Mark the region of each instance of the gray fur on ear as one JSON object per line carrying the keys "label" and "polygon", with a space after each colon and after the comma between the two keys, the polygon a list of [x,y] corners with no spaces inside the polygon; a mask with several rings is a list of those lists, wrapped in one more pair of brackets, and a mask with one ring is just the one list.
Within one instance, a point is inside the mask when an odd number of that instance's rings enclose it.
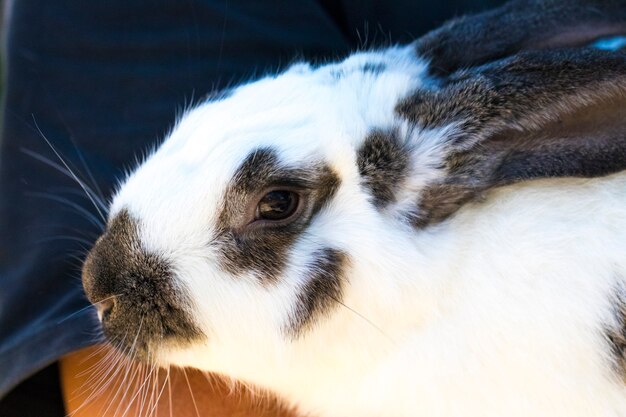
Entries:
{"label": "gray fur on ear", "polygon": [[533,51],[453,74],[440,90],[430,91],[421,90],[398,105],[397,111],[421,129],[447,128],[451,133],[445,139],[444,175],[441,180],[426,187],[419,196],[419,206],[410,220],[417,228],[441,221],[488,189],[521,181],[549,177],[599,177],[626,169],[626,54],[582,48],[574,50]]}
{"label": "gray fur on ear", "polygon": [[626,33],[626,0],[516,0],[507,3],[499,8],[478,14],[454,19],[416,41],[416,49],[419,55],[430,61],[429,69],[431,74],[437,76],[445,76],[458,70],[484,64],[525,50],[583,46],[601,37]]}

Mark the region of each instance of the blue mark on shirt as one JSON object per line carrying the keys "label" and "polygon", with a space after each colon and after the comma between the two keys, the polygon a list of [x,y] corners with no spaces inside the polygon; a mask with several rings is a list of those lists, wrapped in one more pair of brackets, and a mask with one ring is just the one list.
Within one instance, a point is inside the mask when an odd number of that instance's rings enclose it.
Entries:
{"label": "blue mark on shirt", "polygon": [[591,44],[591,46],[598,49],[605,50],[613,51],[618,50],[626,46],[626,36],[617,36],[615,37],[605,38],[598,40]]}

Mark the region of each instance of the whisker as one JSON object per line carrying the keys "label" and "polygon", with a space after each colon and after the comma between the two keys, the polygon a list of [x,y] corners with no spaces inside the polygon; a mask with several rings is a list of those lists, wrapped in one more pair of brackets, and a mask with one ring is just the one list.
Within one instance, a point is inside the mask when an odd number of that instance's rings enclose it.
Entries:
{"label": "whisker", "polygon": [[[87,186],[84,182],[77,177],[75,173],[71,169],[60,154],[48,139],[43,133],[38,125],[33,114],[33,121],[37,130],[41,136],[63,165],[68,170],[72,177],[85,192],[85,193],[89,195],[89,198],[94,206],[98,212],[103,221],[106,221],[106,219],[102,212],[96,203],[94,196],[97,197],[91,188]],[[88,187],[91,192],[91,194],[87,191]],[[100,201],[101,205],[103,203]]]}
{"label": "whisker", "polygon": [[134,362],[128,360],[128,358],[125,358],[122,360],[126,363],[124,375],[119,381],[119,385],[113,394],[111,400],[108,404],[103,414],[104,416],[114,403],[119,394],[125,385],[127,385],[121,397],[117,402],[117,406],[114,413],[114,416],[117,415],[130,388],[130,386],[141,368],[138,364],[132,363]]}
{"label": "whisker", "polygon": [[88,308],[96,306],[96,305],[109,300],[116,297],[119,297],[124,294],[119,293],[121,294],[115,294],[88,305],[73,313],[72,313],[63,319],[56,323],[59,324],[78,314],[83,311],[88,309]]}
{"label": "whisker", "polygon": [[[49,190],[55,192],[59,192],[71,194],[82,197],[83,198],[87,198],[82,190],[83,189],[64,186],[57,186],[53,187],[50,187]],[[107,205],[107,199],[103,196],[98,196],[101,202],[103,209],[106,209]]]}
{"label": "whisker", "polygon": [[[115,351],[109,351],[98,363],[90,368],[90,372],[92,373],[84,384],[84,387],[78,392],[82,394],[89,392],[89,394],[85,400],[84,404],[90,403],[94,399],[100,396],[101,393],[108,388],[110,384],[115,378],[122,368],[117,366],[122,362],[119,352]],[[86,370],[80,373],[85,374]]]}
{"label": "whisker", "polygon": [[84,393],[89,390],[91,392],[89,397],[95,397],[99,395],[103,387],[106,387],[115,377],[120,371],[121,367],[119,366],[123,360],[119,352],[115,350],[111,350],[95,364],[80,373],[81,376],[90,375],[85,383],[81,393]]}
{"label": "whisker", "polygon": [[76,203],[69,199],[51,194],[47,193],[37,192],[26,192],[25,195],[32,197],[46,199],[64,204],[74,209],[86,219],[90,221],[93,225],[97,226],[100,230],[104,230],[105,224],[101,220],[79,204]]}
{"label": "whisker", "polygon": [[[145,400],[146,399],[148,390],[147,389],[143,389],[146,385],[150,379],[149,377],[151,374],[152,369],[151,367],[142,374],[144,383],[140,386],[138,394],[138,400],[136,404],[136,416],[141,417],[143,413],[143,408]],[[123,417],[127,414],[123,412],[122,417]]]}
{"label": "whisker", "polygon": [[[94,364],[80,374],[81,375],[91,373],[90,379],[95,379],[104,373],[111,374],[117,373],[119,369],[113,365],[123,362],[124,356],[117,348],[110,344],[103,344],[101,349],[89,355],[83,362],[86,361],[105,350],[107,353]],[[125,340],[126,334],[122,341]]]}
{"label": "whisker", "polygon": [[76,263],[78,264],[74,265],[77,269],[77,271],[81,271],[82,262],[83,264],[86,253],[72,254],[71,253],[66,255],[67,258],[71,260],[78,262]]}
{"label": "whisker", "polygon": [[152,408],[155,394],[155,387],[158,382],[158,369],[155,374],[151,378],[151,383],[147,386],[146,392],[149,391],[149,395],[146,395],[147,400],[141,407],[141,412],[139,417],[142,417],[144,410],[146,413],[146,417],[150,417],[149,413]]}
{"label": "whisker", "polygon": [[[106,389],[114,377],[117,372],[116,368],[106,366],[112,356],[115,358],[117,351],[111,350],[100,360],[94,365],[89,368],[93,370],[94,367],[101,367],[102,369],[95,371],[83,385],[80,389],[76,390],[75,396],[77,397],[91,390],[86,399],[84,399],[81,405],[72,412],[72,415],[76,414],[88,405]],[[108,346],[104,345],[95,352],[100,352]],[[83,371],[77,376],[84,375],[87,371]],[[96,383],[94,387],[90,390],[90,385],[91,387],[95,381]],[[101,375],[102,375],[102,378],[96,378]],[[84,363],[86,359],[82,361]]]}
{"label": "whisker", "polygon": [[132,404],[139,395],[143,392],[143,389],[150,378],[146,377],[141,385],[133,397],[131,398],[129,403],[127,407],[123,413],[121,417],[125,417],[128,412]]}
{"label": "whisker", "polygon": [[[57,107],[53,107],[54,110],[58,118],[61,122],[69,134],[68,137],[74,148],[76,153],[91,182],[98,192],[98,195],[102,202],[104,200],[104,196],[99,186],[87,164],[79,147],[74,139],[75,135],[71,125],[67,123],[65,118],[62,114]],[[51,101],[54,101],[52,96],[49,91],[46,90],[46,93]]]}
{"label": "whisker", "polygon": [[192,391],[191,385],[188,378],[185,368],[181,368],[186,381],[187,385],[188,386],[192,401],[197,417],[201,417],[200,416],[195,399],[195,398]]}
{"label": "whisker", "polygon": [[[136,390],[138,385],[140,385],[141,375],[144,370],[143,366],[139,363],[134,362],[133,360],[126,361],[127,364],[127,368],[132,370],[129,380],[125,377],[121,381],[113,399],[114,401],[121,388],[125,387],[121,397],[117,401],[117,407],[116,407],[113,415],[117,416],[118,412],[120,412],[124,406],[126,397],[131,390],[131,386]],[[128,400],[128,407],[132,406],[132,400]],[[107,409],[113,404],[113,400]]]}
{"label": "whisker", "polygon": [[[49,166],[53,167],[58,171],[71,178],[78,183],[96,209],[103,221],[106,221],[102,213],[107,211],[107,205],[105,204],[102,192],[87,165],[74,140],[70,135],[70,140],[74,146],[81,161],[94,185],[98,191],[99,195],[94,192],[93,189],[78,178],[60,154],[44,134],[38,125],[34,114],[31,115],[34,125],[34,127],[24,119],[14,112],[7,108],[8,114],[26,125],[31,130],[39,134],[59,159],[65,167],[65,169],[61,166],[48,158],[35,152],[23,147],[20,148],[20,151]],[[55,109],[60,118],[62,118],[57,109]],[[63,122],[66,127],[69,131],[69,126]]]}
{"label": "whisker", "polygon": [[202,373],[206,380],[211,390],[215,390],[216,388],[216,383],[215,376],[208,372],[204,372]]}
{"label": "whisker", "polygon": [[357,311],[347,305],[338,299],[332,296],[329,297],[362,319],[367,323],[373,328],[376,330],[389,341],[395,344],[395,340],[388,335],[379,327],[366,317]]}
{"label": "whisker", "polygon": [[151,408],[154,394],[155,376],[158,376],[158,369],[156,363],[152,363],[152,368],[149,375],[149,381],[150,383],[146,386],[144,395],[144,399],[142,400],[142,404],[140,408],[140,415],[139,417],[143,416],[144,411],[146,411],[146,417],[148,417],[147,412]]}
{"label": "whisker", "polygon": [[92,241],[82,238],[74,236],[68,235],[58,235],[39,239],[34,242],[36,244],[48,243],[58,241],[72,241],[80,243],[87,246],[82,248],[86,250],[88,246],[89,248],[93,243]]}
{"label": "whisker", "polygon": [[[76,181],[74,178],[74,174],[65,168],[61,165],[42,155],[29,149],[25,148],[20,148],[21,152],[26,154],[63,174],[68,177]],[[94,192],[90,187],[79,180],[79,185],[82,184],[81,188],[88,198],[92,203],[97,202],[102,210],[106,210],[106,205],[102,202],[98,200],[91,201],[94,194]]]}
{"label": "whisker", "polygon": [[90,304],[82,308],[75,312],[70,314],[64,318],[57,322],[57,325],[62,323],[79,314],[84,311],[89,309],[90,308],[94,306]]}
{"label": "whisker", "polygon": [[168,388],[169,402],[169,413],[170,417],[173,417],[173,401],[171,383],[170,375],[171,371],[171,366],[168,366],[167,373]]}
{"label": "whisker", "polygon": [[[134,362],[134,354],[132,359],[126,359],[127,367],[127,371],[121,381],[113,397],[113,401],[114,400],[126,382],[126,387],[121,397],[118,401],[118,404],[115,410],[114,415],[115,417],[117,415],[124,403],[124,400],[128,394],[132,384],[135,382],[135,378],[137,377],[137,383],[134,385],[138,385],[140,380],[139,375],[140,371],[143,371],[143,367],[140,363]],[[105,414],[113,403],[112,401],[105,411]],[[131,369],[132,371],[129,379],[128,374]],[[132,401],[130,401],[128,406],[132,405]]]}
{"label": "whisker", "polygon": [[[154,411],[158,409],[158,400],[160,396],[161,389],[159,388],[160,382],[159,384],[161,374],[160,372],[160,368],[155,361],[156,370],[155,377],[154,375],[150,398],[146,415],[146,417],[152,417]],[[165,385],[163,384],[162,389]]]}
{"label": "whisker", "polygon": [[[130,383],[134,380],[135,376],[141,367],[141,365],[134,362],[136,356],[136,352],[134,349],[135,346],[142,327],[144,316],[142,316],[140,322],[138,329],[130,349],[130,352],[132,352],[132,356],[128,362],[127,370],[123,377],[122,382],[126,382],[127,380],[128,374],[132,368],[135,368],[131,376],[131,379],[118,403],[118,405],[114,412],[114,416],[117,414],[127,394],[130,387]],[[114,400],[117,396],[117,395],[122,388],[121,382],[113,398]],[[105,411],[105,415],[112,404],[111,402]],[[131,402],[129,405],[133,403]]]}
{"label": "whisker", "polygon": [[[84,365],[90,360],[97,356],[99,356],[102,352],[106,350],[108,352],[104,355],[107,356],[114,354],[113,349],[109,349],[109,344],[101,344],[85,357],[80,361],[80,365]],[[102,360],[98,360],[94,365],[90,366],[90,368],[100,365],[101,361]],[[78,376],[82,376],[86,374],[86,371],[82,371],[76,375]]]}
{"label": "whisker", "polygon": [[153,407],[150,411],[149,416],[156,415],[158,415],[158,406],[164,392],[166,385],[169,385],[169,368],[168,371],[165,376],[165,379],[162,385]]}
{"label": "whisker", "polygon": [[105,199],[104,195],[96,180],[86,162],[82,153],[73,138],[73,134],[70,132],[69,138],[82,165],[87,174],[88,177],[96,191],[99,198],[102,203]]}

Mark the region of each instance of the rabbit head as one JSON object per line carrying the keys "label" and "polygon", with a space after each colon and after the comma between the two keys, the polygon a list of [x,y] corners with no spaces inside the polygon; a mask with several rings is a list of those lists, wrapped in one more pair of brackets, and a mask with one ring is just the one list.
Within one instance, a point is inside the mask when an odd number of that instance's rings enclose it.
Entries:
{"label": "rabbit head", "polygon": [[595,7],[577,8],[573,2],[517,1],[496,10],[452,22],[408,46],[354,54],[342,62],[315,67],[302,63],[276,75],[234,88],[221,97],[204,102],[181,118],[163,143],[121,185],[110,208],[108,228],[87,257],[82,278],[88,298],[99,306],[104,333],[117,345],[164,364],[186,365],[228,374],[264,385],[307,385],[305,378],[329,368],[356,378],[390,347],[387,339],[415,331],[432,317],[446,292],[437,278],[455,266],[447,247],[454,238],[454,220],[458,211],[489,198],[491,189],[519,182],[550,177],[600,177],[626,169],[626,55],[577,46],[626,29],[626,7],[620,2],[581,2]]}
{"label": "rabbit head", "polygon": [[[425,67],[409,47],[353,55],[344,62],[314,69],[302,63],[284,73],[233,89],[227,97],[202,104],[182,118],[162,145],[121,186],[111,205],[109,226],[87,258],[84,269],[85,290],[93,301],[116,295],[103,305],[103,328],[108,337],[140,350],[165,352],[167,345],[176,352],[185,347],[230,352],[256,345],[253,359],[304,336],[341,304],[352,267],[360,269],[355,259],[373,259],[379,250],[389,251],[390,261],[399,235],[386,228],[361,171],[371,170],[375,151],[388,160],[399,182],[404,180],[412,166],[425,172],[415,180],[424,181],[437,170],[428,154],[412,156],[400,146],[409,123],[402,122],[395,108],[400,99],[420,86]],[[387,152],[371,146],[376,141],[393,140]],[[383,166],[372,177],[383,174]]]}

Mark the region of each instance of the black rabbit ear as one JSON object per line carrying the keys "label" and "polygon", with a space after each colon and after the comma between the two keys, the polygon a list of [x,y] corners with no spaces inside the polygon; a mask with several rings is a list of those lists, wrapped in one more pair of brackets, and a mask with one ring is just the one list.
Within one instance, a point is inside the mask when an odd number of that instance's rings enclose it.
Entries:
{"label": "black rabbit ear", "polygon": [[626,53],[584,49],[571,50],[530,51],[480,67],[458,72],[446,80],[446,84],[439,90],[419,91],[398,105],[397,111],[422,130],[447,132],[441,145],[444,152],[442,165],[444,172],[436,182],[421,190],[417,209],[411,214],[413,224],[418,227],[438,222],[448,217],[464,204],[473,200],[488,189],[527,180],[550,177],[596,177],[626,170]]}
{"label": "black rabbit ear", "polygon": [[512,55],[524,50],[582,46],[602,37],[626,33],[626,0],[518,0],[509,2],[498,8],[479,14],[458,18],[427,34],[416,41],[417,54],[429,60],[431,76],[445,76],[458,70],[483,64]]}

